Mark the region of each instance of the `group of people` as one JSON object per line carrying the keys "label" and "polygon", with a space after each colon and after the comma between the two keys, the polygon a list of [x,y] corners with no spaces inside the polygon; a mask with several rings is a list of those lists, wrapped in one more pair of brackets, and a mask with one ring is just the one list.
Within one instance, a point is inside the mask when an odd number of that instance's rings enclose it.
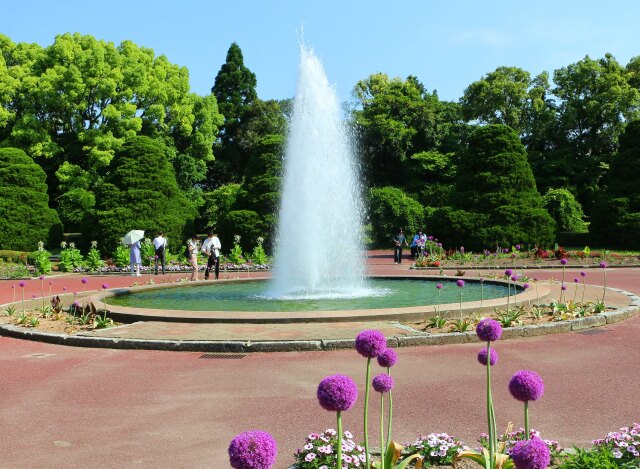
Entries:
{"label": "group of people", "polygon": [[404,246],[410,247],[412,256],[414,259],[424,254],[427,238],[426,234],[420,229],[416,232],[410,245],[409,245],[401,227],[399,228],[396,235],[393,237],[394,249],[394,263],[399,265],[402,261],[402,252]]}
{"label": "group of people", "polygon": [[[198,278],[198,271],[197,254],[200,252],[207,256],[207,265],[204,276],[207,281],[212,269],[217,280],[219,277],[219,270],[221,246],[221,242],[214,231],[210,230],[201,246],[200,245],[197,234],[193,234],[187,242],[185,249],[185,256],[192,268],[190,280],[195,282]],[[163,235],[163,231],[158,231],[152,242],[155,250],[155,275],[159,274],[159,265],[161,266],[162,274],[165,275],[166,265],[166,256],[167,240]],[[131,276],[140,276],[141,256],[141,248],[140,241],[136,241],[129,245],[130,251]]]}

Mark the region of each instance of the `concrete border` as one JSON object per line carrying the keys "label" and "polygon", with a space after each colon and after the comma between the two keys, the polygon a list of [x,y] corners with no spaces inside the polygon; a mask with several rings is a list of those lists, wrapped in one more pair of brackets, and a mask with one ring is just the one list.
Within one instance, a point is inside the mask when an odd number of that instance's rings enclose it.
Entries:
{"label": "concrete border", "polygon": [[[103,348],[175,351],[231,353],[324,351],[353,348],[355,339],[321,340],[265,341],[188,341],[154,340],[97,337],[49,333],[3,323],[0,327],[0,335],[15,338],[69,346]],[[568,321],[504,328],[502,340],[507,340],[575,331],[617,323],[640,313],[640,297],[623,290],[610,288],[629,297],[629,305],[617,310]],[[394,336],[387,339],[389,347],[400,347],[457,344],[479,341],[474,331],[462,333],[425,334],[414,336]]]}

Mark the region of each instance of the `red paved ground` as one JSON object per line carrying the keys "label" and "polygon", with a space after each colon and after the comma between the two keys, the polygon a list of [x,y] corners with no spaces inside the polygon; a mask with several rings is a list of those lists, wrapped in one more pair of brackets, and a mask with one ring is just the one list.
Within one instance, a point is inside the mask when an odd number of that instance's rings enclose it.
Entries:
{"label": "red paved ground", "polygon": [[[255,427],[272,432],[280,445],[277,468],[286,468],[306,434],[334,426],[333,415],[318,407],[314,393],[318,382],[326,375],[339,372],[351,375],[359,384],[364,378],[364,361],[353,351],[263,354],[251,355],[239,360],[205,360],[197,353],[82,349],[0,338],[0,423],[4,434],[0,441],[0,467],[206,467],[219,469],[228,467],[225,448],[234,434]],[[521,408],[508,394],[506,384],[513,371],[524,368],[536,369],[546,380],[546,394],[532,406],[532,423],[546,437],[559,439],[564,444],[585,444],[607,432],[640,419],[637,390],[640,385],[640,315],[630,320],[604,329],[606,333],[591,335],[574,333],[499,342],[500,361],[494,372],[494,389],[499,426],[504,426],[509,419],[521,425]],[[394,395],[395,435],[402,441],[433,430],[455,433],[473,445],[475,436],[484,430],[483,389],[483,369],[475,361],[478,344],[399,349],[399,362],[393,371],[398,388]],[[640,269],[610,269],[608,276],[609,285],[640,293]],[[345,427],[361,437],[361,398],[356,409],[345,414]],[[373,259],[372,270],[402,272],[410,264],[383,266],[387,259]],[[54,279],[56,287],[80,285],[79,278]],[[12,294],[9,282],[0,282],[0,302]],[[131,284],[131,277],[110,277],[110,286]],[[376,402],[373,398],[371,438],[376,441]],[[601,271],[589,270],[589,283],[598,284]],[[535,272],[540,278],[559,277],[560,272]],[[29,281],[27,287],[39,293],[39,282]],[[90,285],[97,287],[105,280],[91,277]]]}

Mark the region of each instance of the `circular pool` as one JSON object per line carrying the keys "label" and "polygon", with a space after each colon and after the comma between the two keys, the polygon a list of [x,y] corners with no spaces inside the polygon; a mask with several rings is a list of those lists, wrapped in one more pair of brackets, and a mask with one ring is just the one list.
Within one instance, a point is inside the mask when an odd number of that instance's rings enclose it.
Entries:
{"label": "circular pool", "polygon": [[[445,279],[369,278],[363,288],[348,292],[335,291],[318,294],[298,294],[289,296],[275,297],[269,293],[270,285],[268,281],[260,280],[233,282],[210,282],[206,284],[190,285],[140,291],[130,290],[114,296],[108,299],[110,306],[161,310],[206,311],[242,311],[265,312],[370,310],[413,307],[420,305],[428,305],[458,303],[462,292],[462,301],[467,302],[506,297],[508,293],[508,284],[488,282],[469,281],[461,288],[456,285],[456,279]],[[511,285],[512,295],[522,289]],[[438,284],[442,285],[441,289],[436,288]]]}

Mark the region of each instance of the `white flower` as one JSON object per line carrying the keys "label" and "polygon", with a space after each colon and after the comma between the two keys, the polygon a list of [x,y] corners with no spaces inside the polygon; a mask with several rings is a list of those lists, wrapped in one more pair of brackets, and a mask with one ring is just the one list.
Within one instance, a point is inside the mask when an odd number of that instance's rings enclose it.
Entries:
{"label": "white flower", "polygon": [[264,238],[262,237],[258,237],[257,239],[257,243],[258,245],[262,245],[264,241]]}
{"label": "white flower", "polygon": [[241,239],[241,236],[236,234],[235,236],[234,234],[234,244],[239,244]]}
{"label": "white flower", "polygon": [[66,241],[62,241],[60,244],[60,246],[63,250],[64,249],[68,246],[67,245]]}
{"label": "white flower", "polygon": [[348,439],[352,439],[353,437],[353,436],[349,431],[345,431],[344,434],[344,436]]}
{"label": "white flower", "polygon": [[71,249],[75,249],[75,244],[74,242],[70,242],[69,244],[69,248]]}
{"label": "white flower", "polygon": [[313,446],[310,442],[308,445],[307,443],[304,447],[305,450],[312,450],[313,448]]}
{"label": "white flower", "polygon": [[98,242],[96,241],[91,241],[91,248],[95,249],[96,247],[97,249]]}
{"label": "white flower", "polygon": [[305,457],[305,461],[309,462],[315,459],[316,458],[316,454],[314,453],[310,453]]}
{"label": "white flower", "polygon": [[44,243],[41,241],[40,241],[37,243],[38,247],[38,251],[44,251]]}

